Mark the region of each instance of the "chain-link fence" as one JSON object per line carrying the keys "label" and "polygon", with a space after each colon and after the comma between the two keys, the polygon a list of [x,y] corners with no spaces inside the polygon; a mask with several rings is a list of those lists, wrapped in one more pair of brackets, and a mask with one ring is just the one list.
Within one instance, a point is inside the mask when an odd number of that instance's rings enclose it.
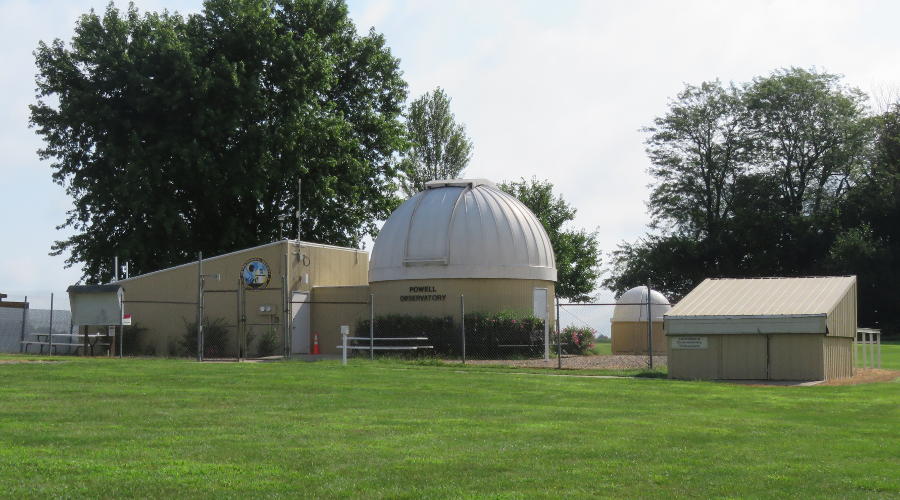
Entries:
{"label": "chain-link fence", "polygon": [[[371,295],[368,314],[355,311],[348,316],[354,318],[348,342],[351,357],[418,359],[429,358],[450,362],[528,367],[613,370],[660,369],[666,366],[665,338],[660,320],[647,321],[646,316],[614,320],[615,302],[565,303],[555,304],[549,321],[526,312],[504,311],[493,313],[465,312],[476,307],[467,303],[464,296],[453,297],[459,301],[458,310],[450,314],[411,315],[378,309],[378,297]],[[643,309],[647,303],[625,304]]]}
{"label": "chain-link fence", "polygon": [[71,315],[67,293],[43,292],[39,293],[8,293],[0,302],[0,353],[49,353],[51,344],[53,353],[74,353],[78,348],[69,336],[77,332],[71,323]]}
{"label": "chain-link fence", "polygon": [[[665,342],[661,322],[655,321],[648,323],[645,318],[617,322],[613,320],[614,302],[555,304],[549,322],[530,313],[505,310],[497,313],[465,312],[476,307],[467,303],[464,296],[453,297],[459,302],[458,311],[444,315],[424,315],[398,314],[394,308],[380,308],[378,299],[373,293],[368,314],[363,314],[347,305],[347,318],[353,318],[348,339],[350,357],[418,359],[434,359],[450,362],[549,368],[621,370],[660,368],[666,365]],[[615,335],[619,345],[632,347],[617,351],[612,346]],[[655,346],[653,350],[645,349],[648,342]],[[629,304],[644,307],[643,303]]]}

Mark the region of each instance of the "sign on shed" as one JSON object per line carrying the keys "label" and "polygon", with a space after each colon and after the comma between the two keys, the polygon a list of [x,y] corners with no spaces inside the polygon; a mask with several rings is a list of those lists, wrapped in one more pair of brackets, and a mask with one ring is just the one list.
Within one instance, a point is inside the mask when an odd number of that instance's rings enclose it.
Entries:
{"label": "sign on shed", "polygon": [[123,302],[124,294],[122,286],[115,284],[107,285],[74,285],[67,288],[69,294],[73,325],[121,325],[123,318]]}

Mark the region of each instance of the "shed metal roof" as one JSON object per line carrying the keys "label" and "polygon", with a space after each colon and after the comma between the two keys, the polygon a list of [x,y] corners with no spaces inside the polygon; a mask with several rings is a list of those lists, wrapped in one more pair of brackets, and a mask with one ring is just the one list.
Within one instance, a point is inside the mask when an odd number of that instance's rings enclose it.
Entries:
{"label": "shed metal roof", "polygon": [[856,281],[856,276],[834,277],[768,278],[730,279],[706,279],[679,302],[666,314],[666,318],[680,318],[716,316],[721,317],[772,316],[797,316],[824,315],[830,313]]}

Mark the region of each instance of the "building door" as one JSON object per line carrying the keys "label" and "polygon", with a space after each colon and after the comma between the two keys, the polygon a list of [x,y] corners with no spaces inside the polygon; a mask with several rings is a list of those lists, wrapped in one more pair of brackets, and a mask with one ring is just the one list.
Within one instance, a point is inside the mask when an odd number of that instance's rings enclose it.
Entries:
{"label": "building door", "polygon": [[533,315],[538,318],[542,319],[544,324],[544,359],[549,360],[549,330],[548,299],[548,288],[535,288],[533,291]]}
{"label": "building door", "polygon": [[292,325],[291,352],[294,354],[309,354],[310,350],[310,313],[309,292],[301,292],[295,291],[292,295],[291,305],[292,315]]}
{"label": "building door", "polygon": [[767,340],[765,335],[754,334],[750,335],[729,334],[722,336],[722,378],[737,380],[762,380],[767,379],[767,365],[768,361],[767,350]]}

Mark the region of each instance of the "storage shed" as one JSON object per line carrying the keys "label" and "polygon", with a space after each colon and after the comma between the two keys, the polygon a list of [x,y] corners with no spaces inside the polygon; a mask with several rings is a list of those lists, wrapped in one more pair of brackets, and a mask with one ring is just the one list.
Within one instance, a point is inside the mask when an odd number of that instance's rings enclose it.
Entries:
{"label": "storage shed", "polygon": [[857,324],[857,286],[855,276],[838,277],[730,279],[707,279],[693,290],[664,316],[664,326],[669,345],[668,369],[670,378],[688,379],[803,380],[818,380],[851,377],[853,370],[853,345]]}

